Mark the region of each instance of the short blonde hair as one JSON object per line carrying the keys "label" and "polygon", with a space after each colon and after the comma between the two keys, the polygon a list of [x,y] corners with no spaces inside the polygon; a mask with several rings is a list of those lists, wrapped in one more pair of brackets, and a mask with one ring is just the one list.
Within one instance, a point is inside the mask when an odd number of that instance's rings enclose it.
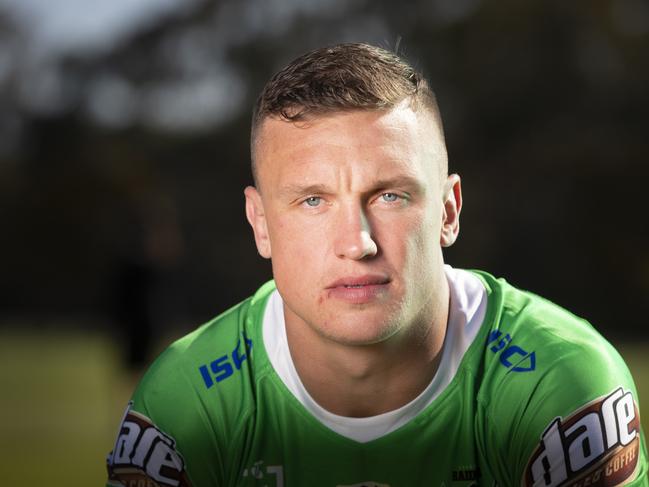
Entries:
{"label": "short blonde hair", "polygon": [[407,62],[395,53],[365,43],[346,43],[311,51],[297,58],[277,73],[268,81],[258,98],[253,110],[251,134],[252,175],[257,182],[257,173],[255,165],[255,147],[256,133],[265,118],[274,117],[290,122],[302,121],[310,117],[338,111],[353,110],[389,110],[409,97],[415,110],[421,105],[431,113],[443,137],[442,123],[436,98],[426,79]]}

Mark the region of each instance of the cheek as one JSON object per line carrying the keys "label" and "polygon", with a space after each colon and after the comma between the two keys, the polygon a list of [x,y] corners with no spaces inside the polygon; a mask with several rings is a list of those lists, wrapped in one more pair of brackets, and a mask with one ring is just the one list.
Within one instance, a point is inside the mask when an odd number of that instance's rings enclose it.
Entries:
{"label": "cheek", "polygon": [[278,254],[286,258],[295,257],[290,260],[297,260],[298,257],[303,260],[314,256],[323,242],[323,231],[321,227],[316,225],[308,225],[298,220],[289,218],[285,218],[277,221],[271,232],[271,241],[273,248],[277,247]]}
{"label": "cheek", "polygon": [[289,286],[296,287],[306,282],[312,282],[317,283],[318,277],[318,267],[323,261],[323,248],[325,244],[321,232],[318,228],[304,225],[287,218],[283,220],[279,219],[275,221],[270,230],[270,235],[272,251],[272,263],[274,276],[278,282],[282,281]]}
{"label": "cheek", "polygon": [[421,215],[413,220],[408,230],[408,238],[406,238],[405,249],[407,265],[412,268],[412,272],[417,276],[425,275],[430,272],[432,265],[436,258],[437,250],[439,247],[439,239],[440,225],[433,217],[432,212]]}

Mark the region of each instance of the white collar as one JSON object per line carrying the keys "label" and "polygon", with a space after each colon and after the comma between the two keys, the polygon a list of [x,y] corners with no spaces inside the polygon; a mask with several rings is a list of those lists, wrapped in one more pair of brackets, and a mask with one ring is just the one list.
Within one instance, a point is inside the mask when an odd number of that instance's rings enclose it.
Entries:
{"label": "white collar", "polygon": [[474,275],[469,272],[445,265],[444,268],[450,290],[450,304],[448,325],[439,368],[429,385],[413,400],[400,408],[376,416],[361,418],[339,416],[324,409],[312,398],[302,383],[296,370],[289,349],[285,325],[282,299],[276,289],[270,296],[264,313],[263,324],[263,341],[272,366],[285,385],[310,413],[324,425],[343,436],[362,443],[371,441],[387,434],[406,424],[436,399],[452,380],[466,351],[473,341],[484,319],[487,305],[486,291],[481,281]]}

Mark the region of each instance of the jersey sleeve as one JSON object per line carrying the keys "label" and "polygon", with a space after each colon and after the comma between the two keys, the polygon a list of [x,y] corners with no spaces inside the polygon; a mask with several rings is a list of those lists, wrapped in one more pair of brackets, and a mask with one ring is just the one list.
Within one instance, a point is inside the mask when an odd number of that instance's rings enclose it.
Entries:
{"label": "jersey sleeve", "polygon": [[[532,487],[576,486],[649,486],[647,448],[641,425],[637,393],[631,374],[617,351],[585,322],[574,323],[575,318],[548,309],[548,317],[560,325],[548,327],[536,320],[513,327],[510,335],[520,349],[533,350],[534,367],[529,367],[529,356],[525,367],[502,367],[514,360],[497,360],[488,393],[483,390],[481,415],[483,436],[480,446],[489,464],[493,478],[499,485]],[[524,331],[523,326],[538,328],[535,332]],[[507,354],[508,348],[504,347],[501,354]]]}
{"label": "jersey sleeve", "polygon": [[108,478],[107,487],[129,487],[139,485],[154,485],[162,487],[193,487],[208,485],[217,487],[223,485],[220,450],[194,392],[192,383],[185,375],[183,368],[178,366],[178,360],[172,356],[178,352],[172,348],[160,357],[144,377],[135,392],[124,414],[114,447],[107,459]]}
{"label": "jersey sleeve", "polygon": [[174,343],[153,363],[139,384],[124,415],[113,450],[108,457],[108,485],[118,487],[133,487],[143,485],[166,487],[234,487],[243,468],[239,463],[255,409],[256,366],[262,370],[265,365],[255,362],[253,342],[259,343],[260,323],[266,297],[275,288],[272,282],[263,286],[253,298],[241,302]]}

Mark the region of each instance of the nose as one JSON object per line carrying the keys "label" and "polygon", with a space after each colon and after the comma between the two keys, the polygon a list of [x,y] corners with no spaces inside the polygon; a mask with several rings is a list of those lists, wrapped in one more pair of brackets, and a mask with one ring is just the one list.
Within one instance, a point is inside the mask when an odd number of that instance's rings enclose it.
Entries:
{"label": "nose", "polygon": [[378,247],[372,236],[370,225],[364,210],[361,205],[354,205],[353,207],[343,208],[340,209],[340,216],[334,224],[336,228],[332,229],[336,236],[335,245],[335,251],[337,256],[341,258],[346,258],[354,260],[360,260],[372,257],[376,255],[378,251]]}

